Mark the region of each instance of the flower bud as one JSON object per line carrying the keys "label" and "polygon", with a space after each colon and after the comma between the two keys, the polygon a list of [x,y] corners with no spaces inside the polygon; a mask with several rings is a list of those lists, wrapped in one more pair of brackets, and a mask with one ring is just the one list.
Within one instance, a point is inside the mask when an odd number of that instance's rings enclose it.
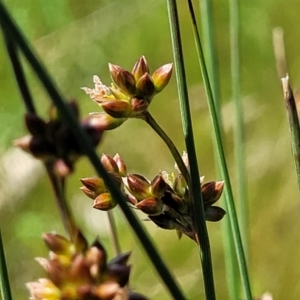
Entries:
{"label": "flower bud", "polygon": [[126,118],[130,116],[131,112],[132,112],[130,103],[128,101],[124,100],[114,100],[116,101],[110,100],[112,101],[106,101],[101,103],[101,106],[106,113],[115,118]]}
{"label": "flower bud", "polygon": [[158,198],[162,197],[164,194],[167,188],[167,184],[166,183],[161,175],[157,175],[152,181],[151,183],[150,190],[153,197]]}
{"label": "flower bud", "polygon": [[109,68],[112,80],[117,87],[123,92],[127,95],[131,96],[135,95],[136,89],[135,85],[136,83],[134,76],[128,71],[127,71],[119,66],[111,64],[109,64]]}
{"label": "flower bud", "polygon": [[113,158],[117,165],[119,170],[119,175],[123,177],[125,177],[127,174],[127,169],[126,165],[118,153],[113,157],[115,158]]}
{"label": "flower bud", "polygon": [[149,104],[149,102],[148,101],[144,99],[132,98],[131,101],[131,107],[133,112],[137,114],[143,113],[143,112],[147,111]]}
{"label": "flower bud", "polygon": [[110,194],[111,193],[101,193],[94,201],[93,208],[105,211],[112,209],[118,204],[114,202]]}
{"label": "flower bud", "polygon": [[74,248],[71,242],[64,237],[58,234],[54,233],[44,233],[42,237],[44,241],[49,249],[50,250],[56,254],[61,255],[63,255],[70,256],[72,252],[73,254]]}
{"label": "flower bud", "polygon": [[173,184],[173,188],[176,194],[182,197],[184,196],[187,188],[187,184],[182,174],[178,174],[175,179]]}
{"label": "flower bud", "polygon": [[136,81],[138,81],[142,75],[144,75],[146,73],[150,73],[148,65],[145,57],[143,56],[141,56],[137,62],[135,64],[133,68],[132,73],[133,74]]}
{"label": "flower bud", "polygon": [[25,120],[26,126],[29,132],[33,135],[43,136],[46,134],[47,126],[46,122],[41,118],[35,114],[31,113],[27,113],[25,116]]}
{"label": "flower bud", "polygon": [[161,214],[163,212],[164,206],[161,200],[151,197],[141,201],[136,204],[136,208],[139,209],[148,215],[152,215],[153,216]]}
{"label": "flower bud", "polygon": [[137,97],[145,98],[148,99],[153,97],[155,91],[155,87],[153,81],[151,77],[148,73],[145,73],[138,81],[136,84],[137,93],[136,91]]}
{"label": "flower bud", "polygon": [[224,181],[213,181],[206,183],[201,186],[201,190],[203,198],[204,205],[211,205],[215,203],[220,197],[222,193],[224,185]]}
{"label": "flower bud", "polygon": [[208,221],[215,222],[219,221],[223,218],[226,213],[223,209],[217,206],[209,206],[205,207],[205,219]]}
{"label": "flower bud", "polygon": [[123,287],[128,283],[130,274],[131,266],[118,264],[113,264],[109,266],[108,267],[107,271],[108,279],[109,279],[116,282],[122,287]]}
{"label": "flower bud", "polygon": [[81,178],[80,180],[85,187],[89,190],[97,194],[100,194],[106,191],[107,190],[105,185],[103,179],[98,177],[90,177],[86,178]]}
{"label": "flower bud", "polygon": [[116,128],[123,124],[127,119],[125,118],[114,118],[108,114],[103,112],[104,113],[99,113],[93,114],[87,117],[89,122],[89,125],[93,127],[96,130],[103,130],[101,131],[107,130],[111,130]]}
{"label": "flower bud", "polygon": [[105,154],[103,154],[101,158],[101,162],[103,166],[106,170],[108,172],[116,173],[117,174],[119,173],[119,169],[117,164],[114,159],[110,156]]}
{"label": "flower bud", "polygon": [[163,65],[159,68],[153,73],[152,77],[154,84],[156,93],[158,93],[162,91],[168,83],[170,79],[172,74],[173,64],[171,63]]}
{"label": "flower bud", "polygon": [[127,177],[127,186],[130,192],[134,196],[139,200],[142,200],[151,196],[150,191],[149,193],[150,184],[146,178],[138,174],[129,174]]}
{"label": "flower bud", "polygon": [[82,186],[84,187],[80,187],[80,190],[88,197],[94,200],[99,194],[92,191],[87,188],[88,187]]}

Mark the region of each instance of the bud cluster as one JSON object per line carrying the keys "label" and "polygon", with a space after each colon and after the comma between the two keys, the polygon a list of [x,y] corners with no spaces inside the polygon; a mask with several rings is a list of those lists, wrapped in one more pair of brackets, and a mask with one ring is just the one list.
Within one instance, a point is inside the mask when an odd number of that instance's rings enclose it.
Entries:
{"label": "bud cluster", "polygon": [[[56,108],[52,106],[49,111],[49,119],[46,121],[40,117],[32,113],[27,113],[25,116],[25,122],[30,135],[25,136],[16,140],[15,145],[39,159],[52,165],[55,173],[63,178],[71,172],[72,172],[74,163],[82,154],[82,148],[76,139],[69,126],[61,118]],[[101,139],[104,130],[100,130],[93,125],[91,117],[87,117],[80,122],[82,127],[89,137],[94,147],[97,146]],[[79,110],[76,102],[71,100],[68,104],[69,108],[73,111],[74,115],[79,119]]]}
{"label": "bud cluster", "polygon": [[112,83],[110,87],[105,86],[101,81],[98,76],[94,76],[93,79],[95,85],[94,89],[84,87],[82,88],[90,97],[90,98],[101,106],[104,112],[97,114],[93,114],[94,122],[98,124],[99,128],[106,130],[114,129],[119,126],[129,118],[143,118],[143,115],[147,110],[153,98],[157,93],[161,92],[168,83],[171,77],[173,65],[171,63],[164,65],[159,68],[151,75],[147,62],[144,56],[141,56],[134,66],[131,72],[128,71],[117,65],[109,64],[109,69],[112,81]]}
{"label": "bud cluster", "polygon": [[[116,178],[129,204],[147,214],[149,218],[158,226],[165,229],[175,229],[180,235],[184,234],[195,240],[195,235],[193,229],[193,220],[190,207],[191,203],[189,189],[185,180],[182,174],[169,173],[162,171],[151,181],[139,174],[127,174],[125,163],[118,154],[113,158],[107,155],[102,156],[101,161],[108,172]],[[205,183],[201,183],[201,190],[204,204],[205,216],[206,220],[215,222],[221,220],[225,214],[224,210],[217,206],[213,206],[222,194],[224,183],[223,181],[212,181]],[[94,200],[93,207],[102,210],[113,209],[116,205],[105,185],[102,178],[94,177],[81,179],[84,185],[81,189],[86,195]],[[189,161],[184,153],[187,165]]]}
{"label": "bud cluster", "polygon": [[47,233],[42,236],[49,250],[49,258],[37,258],[37,260],[47,273],[48,277],[40,279],[36,282],[27,283],[27,287],[30,292],[30,299],[35,300],[91,300],[115,300],[138,299],[142,300],[147,298],[139,294],[131,292],[127,286],[131,268],[127,263],[130,253],[121,254],[107,263],[107,255],[105,250],[97,238],[89,247],[86,240],[79,232],[77,241],[74,244],[62,236],[55,233]]}

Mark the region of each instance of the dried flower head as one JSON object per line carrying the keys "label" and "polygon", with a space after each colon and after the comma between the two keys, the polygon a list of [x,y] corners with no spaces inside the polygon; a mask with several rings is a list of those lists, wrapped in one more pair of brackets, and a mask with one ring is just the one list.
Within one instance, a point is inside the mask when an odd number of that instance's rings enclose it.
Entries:
{"label": "dried flower head", "polygon": [[148,298],[130,291],[128,287],[127,288],[131,267],[127,262],[131,253],[120,254],[112,260],[107,263],[107,255],[105,250],[97,238],[92,245],[88,246],[87,241],[80,233],[80,243],[73,243],[62,236],[55,233],[44,234],[43,238],[49,250],[49,258],[37,258],[37,260],[47,273],[48,278],[42,278],[35,282],[27,283],[31,300],[86,300],[90,299],[97,300],[120,300],[135,299],[138,295],[142,300]]}
{"label": "dried flower head", "polygon": [[[52,166],[54,172],[63,178],[73,171],[75,161],[83,154],[81,145],[77,141],[70,127],[63,121],[54,105],[49,111],[49,119],[46,121],[34,114],[28,112],[25,116],[25,123],[30,135],[25,136],[16,140],[14,144],[39,159]],[[90,139],[92,145],[96,147],[102,138],[103,130],[93,124],[93,120],[89,117],[79,121],[82,127]],[[79,112],[78,107],[75,101],[70,101],[68,104],[75,116],[79,119]]]}
{"label": "dried flower head", "polygon": [[[129,118],[143,118],[143,114],[147,111],[150,104],[154,96],[163,90],[168,83],[171,77],[173,66],[173,64],[166,64],[159,68],[151,75],[147,61],[143,55],[135,64],[132,71],[130,72],[117,65],[109,64],[109,69],[112,81],[111,87],[104,86],[99,77],[95,75],[93,78],[94,85],[93,89],[85,87],[81,88],[90,96],[90,98],[101,106],[104,112],[99,114],[98,121],[100,127],[100,121],[102,126],[106,130],[113,129],[119,126]],[[110,118],[106,117],[107,114]]]}

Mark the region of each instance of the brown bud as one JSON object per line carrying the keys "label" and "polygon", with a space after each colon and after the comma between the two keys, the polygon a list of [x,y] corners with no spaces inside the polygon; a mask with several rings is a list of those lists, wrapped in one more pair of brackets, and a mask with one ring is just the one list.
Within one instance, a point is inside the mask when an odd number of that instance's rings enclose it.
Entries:
{"label": "brown bud", "polygon": [[122,287],[123,287],[128,283],[131,267],[127,265],[116,264],[112,264],[108,266],[107,273],[109,279],[116,282]]}
{"label": "brown bud", "polygon": [[112,209],[118,204],[116,203],[115,202],[111,197],[112,196],[108,193],[101,193],[94,201],[93,208],[105,211]]}
{"label": "brown bud", "polygon": [[209,206],[205,207],[205,219],[208,221],[215,222],[219,221],[223,218],[226,213],[223,209],[217,206]]}
{"label": "brown bud", "polygon": [[138,81],[142,75],[144,75],[146,73],[150,73],[148,65],[145,57],[143,56],[141,56],[137,62],[135,64],[133,68],[132,73],[134,76],[136,81]]}
{"label": "brown bud", "polygon": [[159,198],[163,196],[167,188],[167,185],[164,180],[162,176],[160,175],[158,175],[152,180],[150,188],[152,196],[156,198]]}
{"label": "brown bud", "polygon": [[114,159],[110,156],[105,154],[103,154],[101,158],[101,162],[103,166],[106,170],[108,172],[116,173],[117,174],[119,173],[119,169],[117,164]]}
{"label": "brown bud", "polygon": [[101,103],[101,106],[106,113],[115,118],[126,118],[130,116],[131,112],[132,112],[130,103],[128,101],[124,100],[114,100],[116,101],[110,100],[112,101],[106,101]]}
{"label": "brown bud", "polygon": [[141,201],[136,204],[136,208],[140,209],[142,211],[148,215],[152,215],[153,216],[161,214],[163,212],[164,206],[161,200],[151,197]]}
{"label": "brown bud", "polygon": [[118,88],[125,94],[130,96],[134,96],[136,89],[135,85],[136,83],[134,76],[128,71],[124,69],[119,66],[111,64],[109,64],[109,68],[112,80],[116,86]]}
{"label": "brown bud", "polygon": [[150,73],[144,73],[146,74],[142,75],[136,84],[137,93],[136,91],[137,97],[139,97],[149,99],[151,99],[153,96],[155,92],[155,87],[151,77],[149,74]]}
{"label": "brown bud", "polygon": [[46,122],[41,118],[35,114],[31,113],[27,113],[25,116],[25,120],[26,126],[29,132],[33,135],[43,136],[46,134],[47,126]]}
{"label": "brown bud", "polygon": [[125,177],[127,174],[127,169],[126,165],[119,154],[117,153],[113,158],[117,165],[119,170],[119,175],[123,177]]}
{"label": "brown bud", "polygon": [[129,190],[132,194],[134,196],[139,200],[142,200],[151,196],[151,194],[149,190],[150,188],[150,184],[146,178],[138,174],[129,174],[127,177],[127,186]]}
{"label": "brown bud", "polygon": [[[107,189],[104,182],[102,178],[96,177],[90,177],[86,178],[81,178],[80,180],[85,187],[96,194],[100,194],[106,191],[107,191]],[[83,192],[85,192],[84,189]]]}
{"label": "brown bud", "polygon": [[102,131],[107,130],[111,130],[116,128],[123,124],[127,119],[128,118],[114,118],[108,114],[103,112],[104,113],[96,113],[89,116],[87,118],[86,123],[88,120],[89,125],[94,128],[94,130]]}
{"label": "brown bud", "polygon": [[131,100],[131,104],[133,112],[137,114],[143,113],[143,112],[147,111],[149,104],[149,102],[148,101],[144,99],[132,98]]}
{"label": "brown bud", "polygon": [[80,187],[80,191],[81,189],[85,194],[85,195],[94,200],[99,194],[92,191],[87,188],[88,187],[82,186],[84,187]]}
{"label": "brown bud", "polygon": [[44,241],[49,249],[50,250],[56,254],[60,255],[64,255],[69,256],[72,254],[73,250],[72,243],[64,237],[58,234],[54,233],[44,233],[42,237]]}
{"label": "brown bud", "polygon": [[201,190],[203,198],[204,205],[211,205],[215,203],[220,197],[222,193],[224,185],[224,181],[213,181],[206,183],[201,186]]}

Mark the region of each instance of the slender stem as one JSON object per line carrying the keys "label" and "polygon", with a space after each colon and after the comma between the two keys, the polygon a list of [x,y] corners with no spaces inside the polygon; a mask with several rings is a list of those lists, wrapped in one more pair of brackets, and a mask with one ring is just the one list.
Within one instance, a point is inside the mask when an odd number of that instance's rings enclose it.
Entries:
{"label": "slender stem", "polygon": [[[216,109],[217,111],[218,119],[221,120],[221,111],[220,94],[220,90],[218,68],[218,61],[216,52],[216,48],[214,44],[214,25],[212,19],[213,19],[212,12],[213,11],[212,6],[212,2],[209,0],[200,0],[201,10],[202,30],[203,34],[204,46],[206,60],[208,67],[210,80],[214,97]],[[192,3],[191,0],[188,0],[189,6],[192,7]]]}
{"label": "slender stem", "polygon": [[248,219],[247,197],[246,184],[245,159],[244,139],[244,126],[243,117],[244,113],[240,93],[240,70],[239,47],[239,17],[238,0],[229,0],[230,16],[230,36],[231,58],[231,78],[232,100],[234,101],[236,113],[236,121],[234,130],[236,169],[236,175],[238,187],[239,210],[238,212],[240,216],[240,223],[241,233],[246,260],[248,260]]}
{"label": "slender stem", "polygon": [[111,239],[114,249],[114,250],[116,254],[117,255],[121,253],[121,249],[117,232],[117,229],[115,220],[113,211],[108,211],[107,214],[110,229],[110,233]]}
{"label": "slender stem", "polygon": [[3,300],[12,300],[12,296],[10,286],[7,270],[6,262],[5,257],[4,248],[2,239],[1,228],[0,231],[0,282],[1,296]]}
{"label": "slender stem", "polygon": [[180,300],[185,298],[176,281],[167,267],[164,263],[160,255],[157,251],[152,241],[141,225],[137,218],[129,207],[126,200],[119,189],[109,176],[100,162],[98,157],[87,136],[69,108],[65,103],[57,89],[45,69],[38,60],[23,35],[12,20],[1,0],[0,1],[0,24],[8,28],[11,36],[20,48],[29,63],[39,78],[47,92],[61,114],[63,119],[70,127],[74,135],[82,147],[82,149],[87,156],[94,167],[98,175],[103,178],[106,185],[112,196],[119,205],[123,212],[128,222],[132,228],[160,277],[172,296],[176,299]]}
{"label": "slender stem", "polygon": [[5,42],[7,50],[12,66],[18,87],[27,110],[29,112],[36,114],[36,110],[34,106],[32,97],[29,90],[27,83],[19,56],[14,43],[13,42],[9,37],[6,31],[2,30],[4,31]]}
{"label": "slender stem", "polygon": [[182,50],[179,24],[176,0],[167,0],[170,27],[176,75],[180,105],[185,141],[190,164],[191,183],[190,188],[192,195],[192,199],[193,217],[194,225],[200,244],[199,252],[202,263],[202,268],[206,298],[212,300],[216,299],[215,292],[212,264],[209,239],[206,224],[201,190],[199,178],[200,176],[198,168],[196,153],[195,149],[193,133],[191,117],[188,97],[186,80],[185,75],[184,62]]}
{"label": "slender stem", "polygon": [[78,230],[78,228],[72,215],[71,211],[65,198],[64,192],[65,188],[64,179],[59,178],[53,173],[52,164],[48,164],[46,163],[45,165],[53,190],[55,198],[65,229],[68,233],[72,242],[76,241]]}
{"label": "slender stem", "polygon": [[225,181],[225,187],[224,191],[228,215],[229,218],[235,246],[237,258],[241,275],[242,282],[246,299],[251,300],[252,299],[250,285],[245,257],[236,213],[231,185],[226,161],[222,142],[221,131],[217,114],[215,104],[206,66],[204,58],[203,50],[201,44],[200,37],[196,23],[196,20],[194,14],[192,14],[193,28],[196,45],[199,61],[200,66],[206,93],[214,132],[215,140],[220,167],[221,175]]}
{"label": "slender stem", "polygon": [[[214,42],[214,28],[212,12],[213,13],[212,4],[210,0],[200,0],[202,28],[204,51],[208,69],[208,71],[215,103],[216,111],[221,129],[221,134],[223,137],[222,127],[223,129],[222,122],[221,105],[219,80],[218,61],[216,51],[217,48]],[[222,228],[226,275],[226,279],[228,286],[229,294],[229,298],[233,300],[237,300],[239,290],[238,288],[237,271],[238,273],[236,259],[234,254],[233,239],[228,218],[224,218],[222,222]],[[193,19],[197,19],[195,17],[192,1],[188,0],[189,9]],[[216,164],[217,164],[218,160],[216,145],[214,146],[214,156]],[[220,171],[217,165],[218,176],[220,175]],[[197,26],[195,23],[193,26]],[[226,201],[225,203],[225,209],[226,207]]]}
{"label": "slender stem", "polygon": [[285,76],[287,77],[282,78],[282,84],[286,109],[290,128],[291,140],[292,152],[296,169],[297,178],[299,190],[300,192],[300,131],[299,120],[295,101],[292,89],[291,88],[289,82],[289,76]]}
{"label": "slender stem", "polygon": [[187,183],[190,183],[191,179],[190,180],[190,175],[187,169],[179,152],[173,142],[169,137],[158,124],[149,112],[147,112],[143,115],[145,116],[145,120],[151,127],[162,139],[166,144],[170,151],[180,171],[184,177]]}

